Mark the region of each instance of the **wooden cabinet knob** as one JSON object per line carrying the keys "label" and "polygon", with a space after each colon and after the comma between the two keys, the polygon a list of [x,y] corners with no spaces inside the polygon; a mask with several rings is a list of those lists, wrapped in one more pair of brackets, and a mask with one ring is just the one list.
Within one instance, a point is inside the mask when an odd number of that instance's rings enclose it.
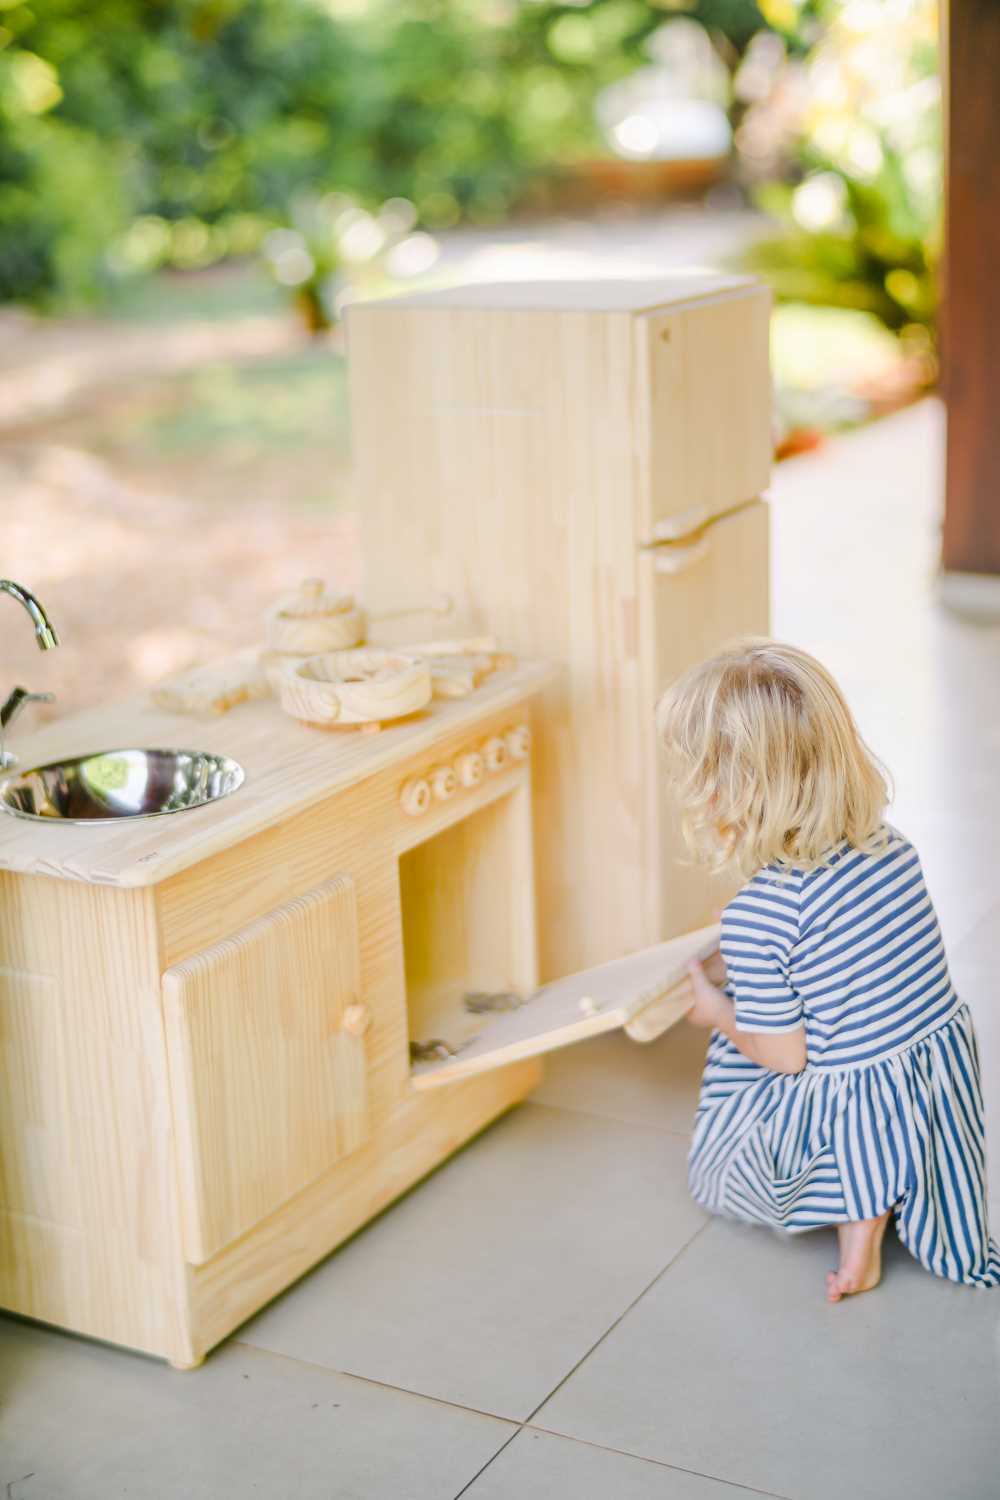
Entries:
{"label": "wooden cabinet knob", "polygon": [[482,754],[487,768],[491,773],[500,770],[507,764],[508,752],[504,739],[499,736],[493,736],[485,742],[482,748]]}
{"label": "wooden cabinet knob", "polygon": [[432,795],[430,783],[424,778],[412,778],[402,785],[400,795],[400,805],[403,811],[411,816],[418,816],[426,812],[431,804]]}
{"label": "wooden cabinet knob", "polygon": [[508,731],[504,737],[507,749],[512,759],[523,760],[529,756],[531,741],[531,731],[529,725],[521,724]]}
{"label": "wooden cabinet knob", "polygon": [[363,1003],[356,1003],[347,1007],[343,1016],[343,1029],[353,1036],[360,1037],[367,1031],[371,1021],[371,1014],[368,1006]]}
{"label": "wooden cabinet knob", "polygon": [[433,767],[429,774],[430,785],[435,798],[442,801],[449,799],[458,790],[458,777],[454,768],[447,765]]}
{"label": "wooden cabinet knob", "polygon": [[472,751],[464,754],[459,757],[456,763],[457,774],[462,786],[468,788],[475,787],[482,782],[485,772],[485,765],[483,757],[479,752]]}

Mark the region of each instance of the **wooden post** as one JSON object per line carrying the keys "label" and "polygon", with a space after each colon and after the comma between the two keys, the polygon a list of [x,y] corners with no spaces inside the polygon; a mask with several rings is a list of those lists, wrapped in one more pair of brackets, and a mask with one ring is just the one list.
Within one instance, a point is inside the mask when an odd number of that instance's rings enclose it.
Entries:
{"label": "wooden post", "polygon": [[1000,185],[1000,7],[992,0],[950,0],[946,22],[946,243],[943,343],[943,385],[948,415],[946,505],[943,538],[943,597],[956,606],[1000,614],[1000,373],[997,356],[1000,345]]}

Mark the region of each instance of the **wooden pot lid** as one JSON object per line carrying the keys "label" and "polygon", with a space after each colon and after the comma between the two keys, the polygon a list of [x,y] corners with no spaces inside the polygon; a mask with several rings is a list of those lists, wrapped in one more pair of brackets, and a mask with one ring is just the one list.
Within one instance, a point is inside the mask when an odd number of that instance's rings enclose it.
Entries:
{"label": "wooden pot lid", "polygon": [[322,579],[312,578],[303,581],[298,589],[282,597],[268,613],[266,621],[267,646],[273,651],[292,656],[302,657],[355,647],[363,642],[365,635],[365,616],[351,595],[337,594],[327,589]]}

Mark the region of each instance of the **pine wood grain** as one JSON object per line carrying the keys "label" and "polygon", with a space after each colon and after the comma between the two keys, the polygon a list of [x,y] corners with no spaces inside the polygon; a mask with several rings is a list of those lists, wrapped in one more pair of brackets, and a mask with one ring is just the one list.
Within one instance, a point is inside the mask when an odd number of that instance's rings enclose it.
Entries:
{"label": "pine wood grain", "polygon": [[361,999],[355,887],[350,878],[343,875],[285,905],[163,974],[164,1007],[186,1258],[200,1264],[358,1147],[368,1135],[364,1035],[345,1028],[345,1013]]}
{"label": "pine wood grain", "polygon": [[651,1016],[645,1013],[668,998],[674,999],[677,1020],[685,1007],[676,1002],[675,992],[683,979],[687,963],[692,957],[706,958],[718,948],[719,926],[711,926],[551,983],[526,1000],[522,1008],[496,1016],[454,1057],[421,1063],[414,1068],[413,1084],[416,1089],[431,1089],[626,1026],[645,1015],[640,1031],[644,1040],[647,1031],[666,1019],[663,1009]]}
{"label": "pine wood grain", "polygon": [[496,1117],[529,1094],[541,1080],[541,1065],[532,1059],[432,1094],[411,1092],[403,1098],[381,1132],[324,1177],[205,1264],[189,1269],[189,1288],[195,1344],[192,1362],[419,1180]]}
{"label": "pine wood grain", "polygon": [[110,890],[41,877],[23,878],[4,873],[0,878],[0,1224],[0,1305],[13,1311],[147,1351],[183,1357],[190,1344],[176,1196],[174,1190],[169,1091],[160,1012],[158,943],[152,893]]}
{"label": "pine wood grain", "polygon": [[[698,275],[647,282],[613,281],[464,288],[351,306],[347,314],[354,454],[362,523],[366,600],[376,614],[388,608],[415,573],[455,601],[456,629],[489,633],[523,655],[542,654],[566,665],[541,698],[534,769],[541,978],[551,978],[616,957],[708,920],[716,904],[703,885],[690,893],[675,832],[659,818],[651,839],[647,819],[657,793],[649,683],[683,654],[685,666],[733,631],[766,631],[766,557],[749,578],[721,520],[714,550],[725,559],[731,602],[721,619],[712,597],[686,593],[687,612],[673,605],[645,562],[644,547],[679,527],[701,526],[751,500],[767,481],[770,440],[770,385],[767,360],[768,292],[750,279]],[[670,625],[639,627],[651,609]],[[665,654],[659,644],[669,629],[675,644]]]}
{"label": "pine wood grain", "polygon": [[[419,1105],[411,1088],[399,863],[408,851],[483,813],[494,834],[481,842],[511,858],[528,883],[519,895],[507,895],[511,940],[522,956],[531,952],[529,761],[512,758],[414,818],[398,805],[402,781],[481,754],[489,739],[504,741],[531,723],[530,674],[519,676],[520,694],[474,695],[454,717],[413,735],[355,779],[146,889],[122,889],[36,874],[0,873],[0,1306],[193,1367],[212,1344],[536,1083],[537,1064],[509,1068]],[[354,924],[357,964],[335,932]],[[308,935],[285,930],[306,912],[318,924]],[[332,1065],[323,1028],[333,1020],[339,1057]]]}
{"label": "pine wood grain", "polygon": [[431,839],[417,845],[400,859],[400,900],[410,1040],[425,1041],[442,1036],[452,1043],[462,1042],[483,1028],[482,1018],[469,1013],[462,1001],[470,991],[531,993],[537,984],[537,952],[530,792],[525,780],[517,789]]}
{"label": "pine wood grain", "polygon": [[233,756],[246,769],[246,782],[236,793],[213,804],[165,817],[83,827],[23,821],[0,813],[0,868],[109,885],[140,886],[155,884],[312,805],[316,801],[426,751],[439,740],[519,701],[559,674],[554,665],[533,661],[494,673],[468,698],[434,701],[424,712],[387,726],[370,738],[353,729],[319,729],[295,723],[272,699],[240,705],[224,717],[166,714],[140,695],[60,720],[19,743],[22,768],[67,756],[127,746],[194,748]]}
{"label": "pine wood grain", "polygon": [[[755,501],[703,528],[695,548],[681,544],[644,550],[639,556],[640,602],[638,625],[642,673],[637,706],[642,721],[652,726],[655,704],[664,687],[689,666],[740,634],[767,635],[769,616],[769,512],[765,502]],[[645,928],[653,932],[688,931],[705,922],[731,898],[739,882],[734,876],[717,877],[690,863],[679,828],[676,806],[665,777],[660,746],[652,731],[644,739],[641,752],[643,761],[641,827],[643,882],[636,898],[642,902]]]}
{"label": "pine wood grain", "polygon": [[768,484],[772,454],[771,389],[768,355],[770,299],[759,287],[749,287],[741,294],[643,317],[635,321],[638,539],[642,545],[682,537],[710,519],[759,494]]}

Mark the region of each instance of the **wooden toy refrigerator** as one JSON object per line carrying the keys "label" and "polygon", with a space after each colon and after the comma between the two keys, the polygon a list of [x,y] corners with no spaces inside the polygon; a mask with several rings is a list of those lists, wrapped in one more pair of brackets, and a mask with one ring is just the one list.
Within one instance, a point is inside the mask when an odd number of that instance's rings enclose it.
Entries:
{"label": "wooden toy refrigerator", "polygon": [[505,648],[562,662],[566,670],[541,700],[535,764],[535,853],[541,976],[546,979],[613,958],[708,922],[731,889],[679,863],[683,846],[665,791],[652,714],[658,693],[678,673],[736,635],[768,632],[768,523],[763,491],[770,467],[769,293],[752,278],[693,273],[659,279],[526,283],[463,287],[352,305],[347,316],[354,449],[369,608],[375,613],[429,589],[450,597],[463,628],[494,633]]}

